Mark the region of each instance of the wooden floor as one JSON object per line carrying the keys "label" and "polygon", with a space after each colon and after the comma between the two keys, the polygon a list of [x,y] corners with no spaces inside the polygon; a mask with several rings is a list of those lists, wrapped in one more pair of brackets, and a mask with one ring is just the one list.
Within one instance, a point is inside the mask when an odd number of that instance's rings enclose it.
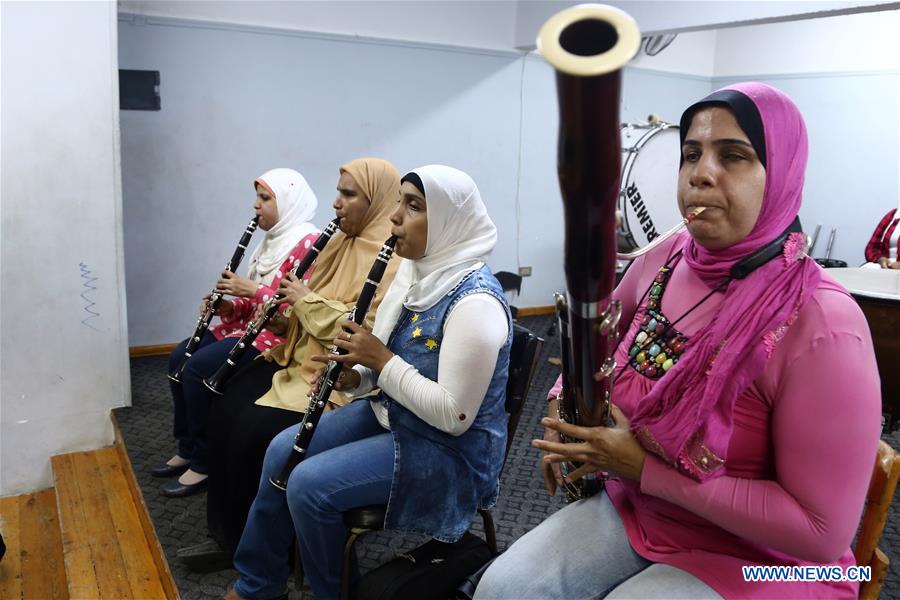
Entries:
{"label": "wooden floor", "polygon": [[0,564],[0,598],[7,600],[24,598],[37,600],[69,598],[64,565],[63,550],[58,522],[56,494],[53,488],[34,493],[12,497],[0,498],[0,525],[7,548],[6,554]]}
{"label": "wooden floor", "polygon": [[117,599],[175,599],[179,596],[134,478],[121,438],[117,436],[119,443],[115,446],[92,451],[52,456],[54,488],[31,494],[0,499],[0,515],[7,553],[0,565],[0,599]]}
{"label": "wooden floor", "polygon": [[60,514],[60,526],[70,598],[167,598],[151,548],[148,543],[116,448],[107,449],[54,456],[52,461]]}

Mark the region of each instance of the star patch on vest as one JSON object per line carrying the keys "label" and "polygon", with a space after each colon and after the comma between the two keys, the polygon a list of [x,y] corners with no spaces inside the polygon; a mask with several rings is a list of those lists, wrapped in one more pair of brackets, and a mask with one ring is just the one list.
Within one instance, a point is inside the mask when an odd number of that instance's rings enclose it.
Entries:
{"label": "star patch on vest", "polygon": [[419,337],[421,335],[422,331],[420,327],[416,327],[412,332],[411,337],[415,338]]}
{"label": "star patch on vest", "polygon": [[432,338],[430,338],[425,342],[425,346],[430,350],[435,350],[438,346],[438,342]]}

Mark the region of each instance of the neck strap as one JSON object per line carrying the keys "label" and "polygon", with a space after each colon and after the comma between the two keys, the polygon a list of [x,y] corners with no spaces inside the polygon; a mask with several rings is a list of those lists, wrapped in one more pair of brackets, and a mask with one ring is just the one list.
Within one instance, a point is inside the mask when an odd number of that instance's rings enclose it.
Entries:
{"label": "neck strap", "polygon": [[803,232],[798,215],[784,232],[775,239],[742,259],[731,268],[730,276],[734,279],[744,279],[753,271],[771,260],[781,253],[788,236],[792,233],[799,232]]}

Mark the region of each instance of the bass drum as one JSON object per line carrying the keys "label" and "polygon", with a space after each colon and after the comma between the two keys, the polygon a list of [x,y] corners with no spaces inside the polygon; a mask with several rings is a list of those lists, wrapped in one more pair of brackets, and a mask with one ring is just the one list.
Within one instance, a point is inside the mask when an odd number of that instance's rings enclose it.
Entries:
{"label": "bass drum", "polygon": [[661,121],[651,125],[625,125],[622,129],[623,168],[617,208],[622,217],[617,232],[618,251],[623,253],[632,251],[645,246],[661,233],[678,224],[682,219],[677,203],[677,181],[680,158],[679,126]]}

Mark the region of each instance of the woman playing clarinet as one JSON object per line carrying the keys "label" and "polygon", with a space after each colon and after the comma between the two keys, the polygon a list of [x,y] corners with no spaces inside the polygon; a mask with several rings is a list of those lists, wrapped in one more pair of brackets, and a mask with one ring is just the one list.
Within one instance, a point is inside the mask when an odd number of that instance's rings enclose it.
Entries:
{"label": "woman playing clarinet", "polygon": [[[340,167],[336,195],[333,205],[340,229],[325,246],[318,258],[308,286],[291,275],[286,276],[279,289],[288,305],[289,325],[285,343],[239,370],[227,383],[224,396],[210,418],[208,440],[210,451],[210,474],[207,499],[207,523],[212,539],[195,546],[181,549],[178,556],[189,568],[202,571],[228,567],[257,490],[265,451],[273,437],[284,428],[299,422],[308,406],[307,396],[319,365],[310,360],[311,356],[325,353],[357,299],[368,272],[391,229],[390,215],[399,197],[400,174],[391,163],[376,157],[351,160]],[[374,299],[368,320],[370,327],[385,292],[397,271],[397,263],[391,260],[384,275],[384,285]],[[330,406],[337,408],[350,400],[343,392],[337,391],[330,395]]]}
{"label": "woman playing clarinet", "polygon": [[[210,394],[203,383],[221,364],[249,324],[257,308],[274,296],[284,275],[301,261],[317,237],[318,229],[309,222],[314,218],[318,200],[302,175],[291,169],[279,168],[268,171],[253,182],[256,193],[254,209],[258,218],[258,228],[265,232],[265,237],[252,254],[247,278],[226,270],[216,284],[216,292],[232,297],[219,300],[215,311],[222,321],[203,333],[198,347],[184,365],[180,381],[172,381],[170,385],[174,403],[174,436],[177,441],[177,453],[165,463],[153,469],[152,474],[158,477],[180,476],[177,481],[169,481],[160,488],[163,496],[186,496],[204,489],[209,470],[206,442],[206,431],[211,402]],[[271,322],[245,354],[242,363],[248,362],[265,350],[283,343],[287,320],[280,318]],[[170,372],[175,371],[184,357],[188,340],[184,340],[170,355]],[[208,295],[201,306],[201,314],[206,308]]]}
{"label": "woman playing clarinet", "polygon": [[296,428],[288,428],[273,440],[266,454],[261,485],[234,559],[239,577],[230,597],[270,598],[286,592],[289,550],[296,535],[304,570],[316,599],[338,597],[342,547],[347,534],[341,513],[368,504],[388,504],[386,528],[422,532],[444,541],[455,541],[465,532],[478,508],[491,506],[496,499],[506,437],[505,391],[511,342],[511,318],[501,287],[485,264],[498,236],[473,181],[463,172],[441,165],[421,167],[404,177],[400,204],[391,216],[398,255],[406,260],[378,313],[373,334],[349,320],[333,343],[348,354],[328,357],[354,367],[343,371],[340,388],[360,396],[377,386],[381,391],[373,398],[359,400],[323,416],[302,462],[290,473],[286,493],[269,484],[268,477],[277,477],[291,450]]}
{"label": "woman playing clarinet", "polygon": [[[570,504],[513,544],[485,573],[475,598],[709,598],[856,597],[858,584],[852,581],[748,581],[746,567],[773,565],[832,565],[845,568],[856,563],[849,547],[859,521],[879,439],[880,421],[879,381],[867,322],[849,294],[804,253],[804,236],[791,227],[799,212],[807,154],[807,131],[799,110],[783,92],[756,82],[725,87],[688,108],[681,118],[681,157],[677,201],[682,214],[704,207],[685,233],[636,260],[613,294],[622,304],[621,341],[615,355],[612,427],[582,427],[558,421],[552,401],[544,438],[532,444],[543,451],[542,468],[548,492],[566,483],[557,465],[562,461],[586,463],[565,477],[575,480],[585,472],[603,471],[611,476],[601,494]],[[575,441],[561,444],[560,433]]]}

